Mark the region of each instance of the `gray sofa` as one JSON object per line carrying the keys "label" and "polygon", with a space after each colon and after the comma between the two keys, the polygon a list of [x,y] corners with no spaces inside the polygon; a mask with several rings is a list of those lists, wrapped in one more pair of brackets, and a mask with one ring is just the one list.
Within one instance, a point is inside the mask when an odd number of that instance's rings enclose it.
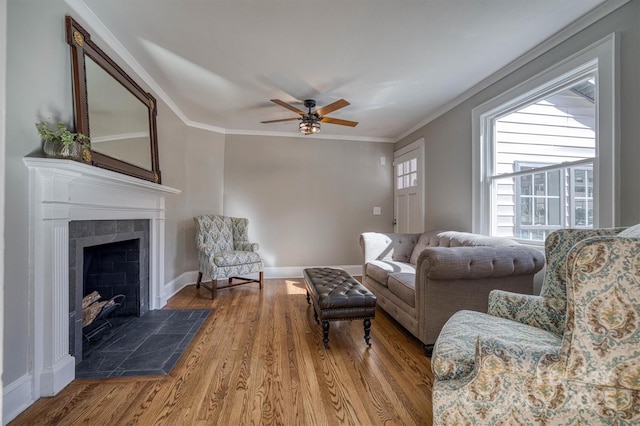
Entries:
{"label": "gray sofa", "polygon": [[453,231],[428,231],[421,234],[362,233],[359,240],[363,251],[363,284],[376,295],[378,305],[422,342],[429,357],[443,324],[456,312],[463,309],[487,312],[488,293],[494,289],[527,294],[532,294],[534,276],[544,265],[544,255],[540,250],[520,244],[514,240]]}

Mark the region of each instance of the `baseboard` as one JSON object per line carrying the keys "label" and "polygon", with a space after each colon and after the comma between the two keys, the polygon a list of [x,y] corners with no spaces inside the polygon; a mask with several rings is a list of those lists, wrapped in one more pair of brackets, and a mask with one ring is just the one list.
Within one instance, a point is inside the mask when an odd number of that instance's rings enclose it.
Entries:
{"label": "baseboard", "polygon": [[3,424],[5,425],[14,419],[22,412],[35,402],[33,398],[31,389],[32,385],[32,377],[30,374],[26,374],[3,388]]}
{"label": "baseboard", "polygon": [[[315,266],[295,266],[293,267],[264,267],[265,278],[276,278],[280,279],[293,278],[303,278],[303,270]],[[334,265],[329,267],[339,268],[343,269],[350,274],[360,276],[362,273],[362,265]]]}
{"label": "baseboard", "polygon": [[[182,274],[175,279],[171,281],[164,286],[164,294],[163,299],[165,302],[187,285],[195,284],[197,280],[198,271],[190,271]],[[294,266],[292,267],[264,267],[264,275],[265,279],[276,279],[299,278],[303,278],[303,270],[312,266]],[[362,265],[338,265],[330,267],[340,268],[355,276],[360,276],[362,272]],[[248,277],[257,276],[257,274],[252,274]]]}

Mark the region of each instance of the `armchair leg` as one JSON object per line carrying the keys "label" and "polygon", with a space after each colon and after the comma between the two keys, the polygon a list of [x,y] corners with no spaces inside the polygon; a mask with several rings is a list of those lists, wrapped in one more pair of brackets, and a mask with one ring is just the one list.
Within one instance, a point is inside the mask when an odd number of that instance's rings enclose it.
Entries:
{"label": "armchair leg", "polygon": [[202,282],[202,276],[203,276],[202,272],[199,272],[197,281],[196,285],[196,289],[199,289],[201,286],[211,291],[211,297],[212,301],[217,295],[217,281],[216,279],[212,280],[211,284],[211,288],[206,284]]}
{"label": "armchair leg", "polygon": [[259,288],[262,289],[264,280],[264,273],[265,272],[261,271],[259,273]]}

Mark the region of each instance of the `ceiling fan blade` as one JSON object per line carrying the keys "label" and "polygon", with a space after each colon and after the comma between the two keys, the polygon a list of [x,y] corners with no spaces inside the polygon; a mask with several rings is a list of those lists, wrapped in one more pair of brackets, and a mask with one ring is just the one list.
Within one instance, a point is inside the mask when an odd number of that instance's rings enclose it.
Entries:
{"label": "ceiling fan blade", "polygon": [[355,127],[358,123],[358,122],[347,120],[333,118],[327,117],[322,117],[319,121],[324,122],[332,124],[342,125],[346,126]]}
{"label": "ceiling fan blade", "polygon": [[277,104],[294,112],[300,115],[306,114],[305,113],[305,112],[283,101],[276,99],[271,99],[271,101]]}
{"label": "ceiling fan blade", "polygon": [[299,120],[301,119],[296,117],[294,118],[279,119],[275,120],[261,121],[261,123],[272,123],[290,121]]}
{"label": "ceiling fan blade", "polygon": [[316,114],[321,117],[332,112],[344,107],[345,107],[351,104],[350,103],[343,99],[334,102],[330,104],[320,108],[315,111]]}

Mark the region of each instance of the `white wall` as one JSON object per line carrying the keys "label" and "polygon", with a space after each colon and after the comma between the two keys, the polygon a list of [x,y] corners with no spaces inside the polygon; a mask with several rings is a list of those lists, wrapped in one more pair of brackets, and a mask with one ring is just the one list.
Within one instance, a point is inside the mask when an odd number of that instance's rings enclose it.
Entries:
{"label": "white wall", "polygon": [[396,150],[423,136],[426,142],[425,180],[426,184],[426,212],[425,229],[450,229],[472,231],[472,157],[471,153],[472,127],[472,109],[559,62],[613,32],[617,32],[620,37],[620,104],[617,112],[620,120],[620,130],[618,150],[619,169],[619,181],[617,197],[620,201],[620,210],[616,225],[627,225],[640,222],[640,169],[637,165],[640,154],[640,74],[640,37],[639,33],[640,19],[640,2],[632,1],[534,60],[476,94],[416,131],[396,143]]}
{"label": "white wall", "polygon": [[[361,232],[374,230],[392,232],[393,209],[392,172],[393,144],[369,142],[340,141],[310,137],[284,138],[253,136],[228,135],[225,151],[224,170],[224,214],[250,219],[249,236],[251,241],[261,243],[260,253],[268,267],[328,265],[360,265],[362,256],[359,245],[359,236]],[[373,206],[382,207],[382,216],[373,216]],[[386,157],[385,166],[381,165],[380,157]]]}

